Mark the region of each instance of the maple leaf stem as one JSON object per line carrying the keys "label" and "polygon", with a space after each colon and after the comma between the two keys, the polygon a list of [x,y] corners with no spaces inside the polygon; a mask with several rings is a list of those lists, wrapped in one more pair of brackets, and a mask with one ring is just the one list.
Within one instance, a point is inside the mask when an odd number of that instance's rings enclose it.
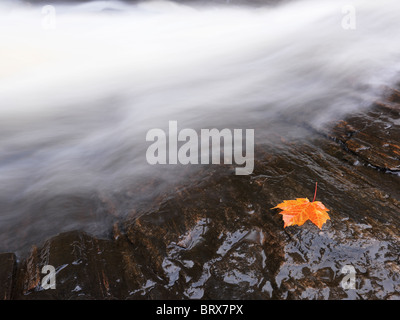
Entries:
{"label": "maple leaf stem", "polygon": [[315,190],[314,197],[312,202],[314,202],[316,197],[317,191],[317,181],[315,185]]}

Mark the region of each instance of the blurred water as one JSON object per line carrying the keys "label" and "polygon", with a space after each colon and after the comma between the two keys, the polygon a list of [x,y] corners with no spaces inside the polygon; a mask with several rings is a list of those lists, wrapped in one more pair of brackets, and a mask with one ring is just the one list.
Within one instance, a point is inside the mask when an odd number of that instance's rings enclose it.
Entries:
{"label": "blurred water", "polygon": [[[59,231],[78,229],[90,230],[97,217],[76,219],[75,214],[91,208],[96,211],[96,205],[89,201],[94,193],[113,192],[139,178],[157,177],[165,182],[157,188],[168,188],[175,176],[147,164],[145,157],[147,130],[158,127],[168,130],[168,120],[177,120],[180,128],[264,128],[256,133],[256,140],[267,139],[271,131],[269,124],[283,117],[304,116],[319,125],[365,106],[381,94],[382,85],[390,85],[398,78],[400,45],[400,3],[394,0],[372,1],[354,1],[357,22],[355,31],[342,28],[342,9],[349,1],[333,0],[327,1],[308,0],[261,8],[226,6],[189,6],[168,2],[148,2],[132,5],[119,2],[96,1],[79,5],[55,5],[55,28],[43,28],[43,7],[14,2],[1,2],[0,9],[0,250],[14,250]],[[79,195],[76,200],[65,199],[65,195]]]}

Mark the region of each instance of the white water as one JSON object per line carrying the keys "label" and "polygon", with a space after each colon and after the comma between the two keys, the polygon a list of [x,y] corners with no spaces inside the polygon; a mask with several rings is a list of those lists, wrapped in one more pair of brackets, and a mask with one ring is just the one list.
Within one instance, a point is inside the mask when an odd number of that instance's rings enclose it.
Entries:
{"label": "white water", "polygon": [[[253,9],[244,7],[225,6],[190,7],[167,2],[148,2],[136,5],[101,1],[78,5],[56,5],[56,26],[51,30],[42,28],[42,7],[10,2],[0,4],[0,195],[12,204],[0,211],[0,230],[7,230],[23,220],[31,205],[26,199],[33,198],[37,201],[52,195],[98,190],[112,191],[138,176],[160,174],[145,160],[145,135],[148,130],[159,127],[167,130],[168,120],[177,120],[180,128],[253,128],[265,123],[265,131],[257,135],[265,140],[268,136],[268,125],[280,115],[304,114],[320,125],[333,118],[366,106],[381,93],[381,85],[391,85],[398,77],[400,62],[400,2],[396,0],[367,1],[315,0],[298,0],[278,6]],[[356,30],[342,29],[342,7],[354,3],[356,10]],[[52,231],[84,227],[78,223],[67,226],[55,211]],[[38,232],[44,232],[38,224]]]}

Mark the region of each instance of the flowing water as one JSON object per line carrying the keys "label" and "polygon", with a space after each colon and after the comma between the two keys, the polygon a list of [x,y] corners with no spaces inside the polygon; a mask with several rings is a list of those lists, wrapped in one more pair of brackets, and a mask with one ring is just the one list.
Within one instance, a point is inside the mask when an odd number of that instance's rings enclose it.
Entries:
{"label": "flowing water", "polygon": [[[318,127],[329,121],[365,107],[382,94],[382,86],[391,85],[399,78],[400,62],[400,4],[397,0],[367,1],[354,1],[356,13],[356,29],[347,29],[342,26],[347,13],[342,11],[349,1],[300,0],[256,8],[230,5],[187,5],[160,1],[129,4],[115,1],[95,1],[83,4],[58,4],[51,8],[12,1],[0,4],[0,251],[22,251],[34,244],[62,231],[79,229],[101,234],[111,227],[110,219],[98,222],[100,195],[117,193],[126,186],[157,178],[158,183],[139,195],[130,194],[129,207],[135,207],[145,198],[149,201],[185,178],[174,173],[174,165],[161,168],[147,164],[145,154],[149,144],[145,139],[147,131],[154,128],[168,129],[168,121],[177,119],[179,128],[250,128],[257,128],[255,144],[267,140],[277,129],[276,122],[283,118],[299,119],[303,117]],[[310,137],[293,128],[288,134],[304,141]],[[115,215],[122,216],[129,213],[126,206]]]}

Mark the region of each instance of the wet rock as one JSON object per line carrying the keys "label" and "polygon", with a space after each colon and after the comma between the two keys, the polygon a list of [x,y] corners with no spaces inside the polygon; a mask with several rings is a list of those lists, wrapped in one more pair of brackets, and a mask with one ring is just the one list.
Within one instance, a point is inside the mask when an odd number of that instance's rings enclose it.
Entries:
{"label": "wet rock", "polygon": [[263,216],[263,207],[270,207],[267,199],[257,199],[258,186],[252,185],[249,178],[243,179],[233,175],[225,176],[216,174],[213,179],[163,202],[159,211],[126,222],[127,235],[134,247],[139,248],[146,264],[154,270],[166,290],[167,296],[177,296],[181,298],[231,299],[236,298],[271,298],[271,290],[261,290],[267,284],[264,279],[272,279],[283,258],[282,243],[283,237],[280,233],[280,222],[271,215]]}
{"label": "wet rock", "polygon": [[[141,281],[146,281],[130,255],[126,250],[126,244],[122,237],[114,241],[95,238],[83,232],[74,231],[61,234],[48,240],[41,248],[33,248],[28,258],[23,261],[18,269],[14,297],[16,299],[112,299],[129,297],[132,289],[144,285]],[[54,266],[56,273],[56,288],[45,290],[42,283],[44,275],[41,269],[46,265]]]}
{"label": "wet rock", "polygon": [[[65,193],[53,195],[39,196],[36,193],[31,195],[17,195],[11,199],[9,195],[0,194],[0,207],[3,211],[3,219],[9,217],[19,214],[21,219],[15,219],[10,223],[5,223],[0,226],[0,251],[12,251],[18,248],[17,255],[25,255],[29,253],[32,243],[40,247],[44,241],[43,234],[45,234],[49,237],[54,236],[61,232],[71,231],[76,229],[76,223],[86,226],[86,231],[95,236],[100,237],[104,237],[109,231],[109,226],[113,224],[118,218],[118,213],[114,207],[112,201],[103,195],[86,192],[80,192],[80,194],[71,194]],[[60,218],[54,219],[55,215]]]}
{"label": "wet rock", "polygon": [[0,255],[0,300],[9,300],[11,297],[13,285],[13,281],[15,280],[16,262],[16,256],[12,253],[4,253]]}
{"label": "wet rock", "polygon": [[340,142],[348,151],[358,156],[360,160],[372,166],[383,170],[400,171],[400,107],[399,99],[400,94],[395,90],[386,102],[377,102],[369,112],[356,114],[334,125],[327,134],[333,139]]}
{"label": "wet rock", "polygon": [[[103,211],[112,215],[113,226],[108,239],[100,239],[79,231],[63,233],[32,249],[31,253],[19,264],[14,283],[12,296],[17,299],[301,299],[398,299],[400,290],[400,218],[400,183],[398,169],[397,147],[399,139],[398,93],[394,92],[384,103],[378,103],[367,113],[354,115],[338,123],[329,131],[316,131],[307,126],[297,128],[293,136],[279,134],[293,128],[293,124],[278,123],[273,135],[255,147],[255,170],[251,176],[236,176],[232,166],[205,166],[193,173],[187,172],[184,185],[171,187],[169,191],[157,193],[150,205],[132,202],[132,209],[125,206],[126,216],[119,213],[118,196],[100,195]],[[320,229],[308,221],[303,225],[284,228],[281,216],[271,208],[286,199],[313,197],[315,181],[319,187],[317,197],[328,208],[331,219]],[[57,272],[57,289],[44,290],[42,269],[44,265],[53,265]],[[355,287],[350,289],[343,287],[344,270],[350,267],[355,270]],[[140,188],[146,190],[156,188],[157,181],[144,181]],[[136,194],[133,188],[123,194],[131,198]],[[296,135],[309,138],[299,140]],[[9,297],[11,288],[5,287]]]}

